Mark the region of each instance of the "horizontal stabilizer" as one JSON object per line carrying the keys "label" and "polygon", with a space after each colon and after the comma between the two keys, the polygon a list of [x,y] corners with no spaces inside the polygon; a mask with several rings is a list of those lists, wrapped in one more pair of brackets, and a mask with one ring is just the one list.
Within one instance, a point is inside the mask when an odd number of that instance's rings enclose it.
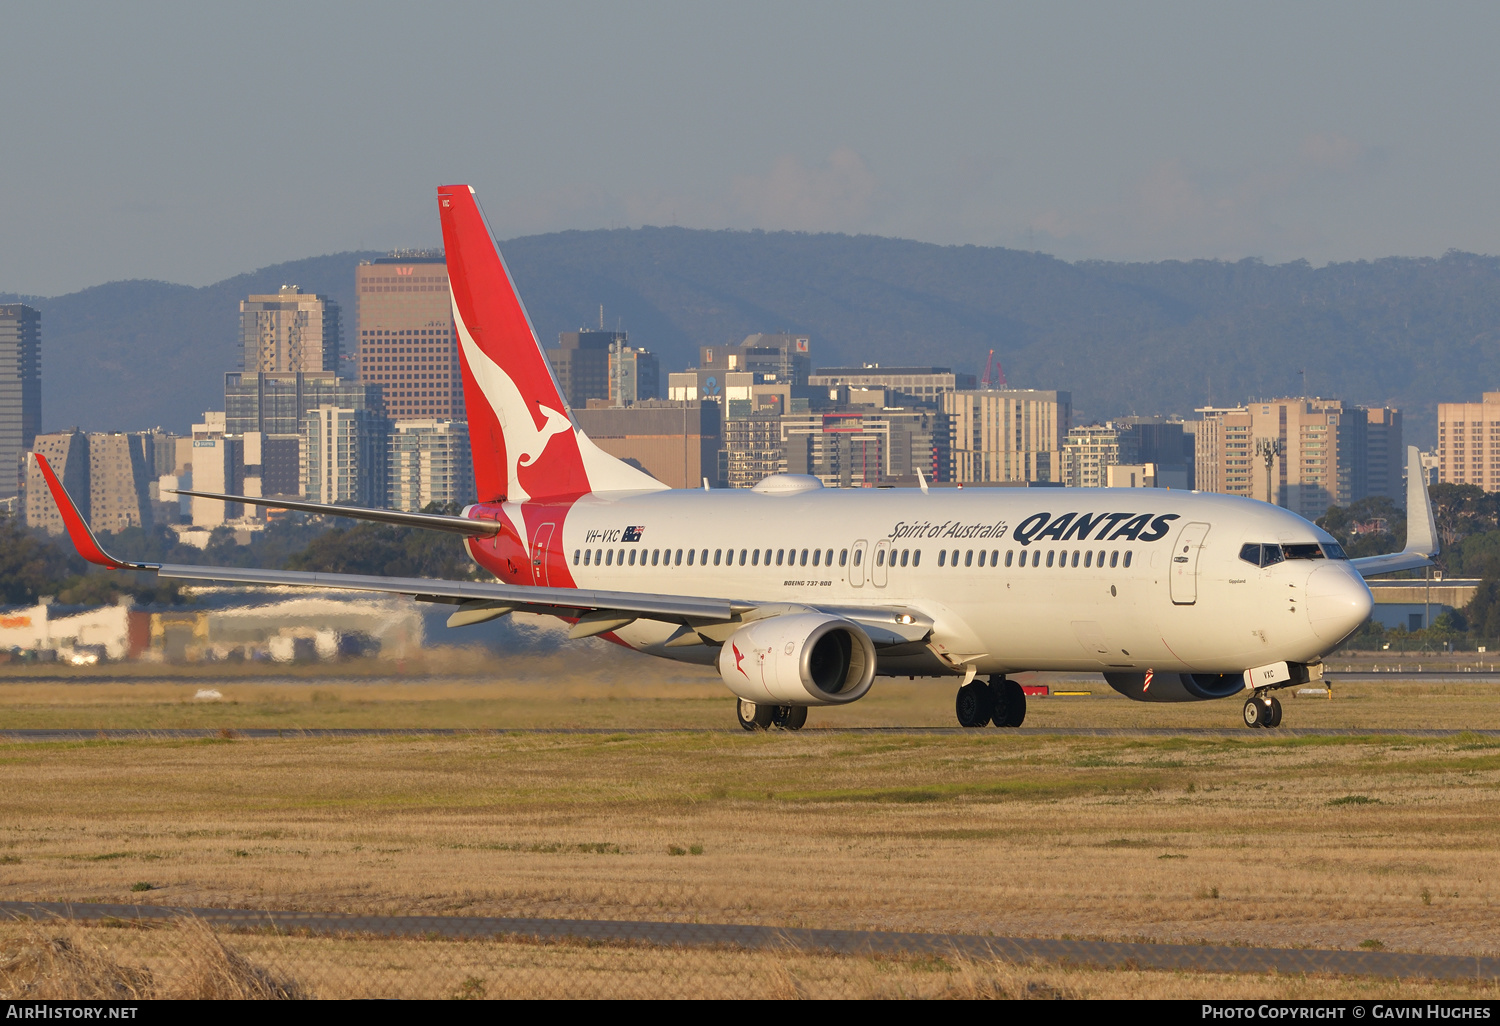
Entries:
{"label": "horizontal stabilizer", "polygon": [[387,510],[310,502],[283,498],[254,497],[178,489],[175,494],[325,515],[344,517],[394,525],[416,527],[480,537],[489,537],[499,532],[500,526],[496,521],[476,520],[460,516]]}

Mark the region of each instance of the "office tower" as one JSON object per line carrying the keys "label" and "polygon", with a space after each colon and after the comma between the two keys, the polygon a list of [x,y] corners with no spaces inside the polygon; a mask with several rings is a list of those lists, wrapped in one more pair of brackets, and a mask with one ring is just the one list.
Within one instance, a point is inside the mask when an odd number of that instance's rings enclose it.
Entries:
{"label": "office tower", "polygon": [[951,433],[952,480],[963,483],[1054,482],[1061,477],[1059,453],[1071,422],[1071,396],[1070,392],[1026,389],[960,390],[942,395],[942,410],[948,415]]}
{"label": "office tower", "polygon": [[24,457],[31,449],[40,427],[41,399],[40,356],[40,312],[24,304],[2,304],[0,308],[0,500],[16,498],[26,470]]}
{"label": "office tower", "polygon": [[[68,431],[35,435],[31,450],[45,457],[53,471],[71,496],[85,520],[89,520],[90,476],[88,438],[76,428]],[[26,522],[29,527],[39,528],[55,535],[65,533],[65,524],[35,461],[28,461],[26,493]]]}
{"label": "office tower", "polygon": [[96,532],[116,532],[131,527],[152,527],[154,519],[150,490],[153,477],[152,468],[155,461],[154,438],[149,434],[92,433],[87,436],[90,510],[89,523]]}
{"label": "office tower", "polygon": [[301,450],[303,494],[310,501],[322,503],[343,503],[365,506],[380,506],[388,497],[386,484],[388,422],[372,411],[325,405],[310,411],[304,421]]}
{"label": "office tower", "polygon": [[780,421],[787,473],[815,475],[827,486],[848,488],[919,484],[918,469],[929,483],[948,479],[948,435],[945,415],[929,409],[857,407],[840,410],[784,414]]}
{"label": "office tower", "polygon": [[869,364],[855,368],[820,368],[809,376],[808,382],[812,387],[833,389],[837,386],[847,386],[848,398],[830,391],[830,399],[838,402],[855,401],[853,393],[859,390],[883,389],[886,393],[882,405],[897,406],[918,405],[938,408],[943,394],[959,390],[973,390],[976,386],[975,377],[969,374],[956,374],[947,367],[882,367],[878,364]]}
{"label": "office tower", "polygon": [[[1240,495],[1278,504],[1312,521],[1322,516],[1330,505],[1345,506],[1368,495],[1384,494],[1400,504],[1404,495],[1398,482],[1393,486],[1390,462],[1392,444],[1401,450],[1399,410],[1355,407],[1334,399],[1295,397],[1251,403],[1239,408],[1205,408],[1198,411],[1204,418],[1196,433],[1196,489]],[[1373,422],[1378,474],[1372,479],[1369,473]]]}
{"label": "office tower", "polygon": [[1443,483],[1476,485],[1487,491],[1500,490],[1500,392],[1484,392],[1479,403],[1440,403],[1438,407],[1438,432],[1437,457],[1439,481]]}
{"label": "office tower", "polygon": [[576,422],[602,451],[634,464],[672,488],[699,487],[706,476],[712,485],[719,482],[719,458],[721,418],[719,404],[695,401],[643,400],[629,407],[614,407],[599,399],[573,411]]}
{"label": "office tower", "polygon": [[431,503],[471,504],[476,498],[467,425],[462,422],[426,419],[396,421],[389,435],[388,486],[389,503],[392,508],[418,512]]}
{"label": "office tower", "polygon": [[[243,437],[230,437],[226,431],[226,417],[223,411],[206,411],[203,421],[192,425],[190,470],[193,489],[212,493],[244,495]],[[190,500],[191,522],[195,526],[212,528],[244,516],[244,505],[193,496]]]}
{"label": "office tower", "polygon": [[1367,416],[1366,433],[1366,494],[1388,496],[1404,507],[1406,456],[1403,440],[1403,419],[1400,410],[1381,407],[1368,407],[1365,411]]}
{"label": "office tower", "polygon": [[721,377],[728,371],[756,373],[758,382],[782,382],[800,386],[808,384],[811,370],[810,339],[807,335],[758,333],[747,336],[741,343],[700,347],[699,369],[705,374]]}
{"label": "office tower", "polygon": [[1069,428],[1061,450],[1061,472],[1058,478],[1065,486],[1098,488],[1108,486],[1108,468],[1120,464],[1135,464],[1139,460],[1134,438],[1123,426],[1112,423],[1078,426]]}
{"label": "office tower", "polygon": [[787,471],[787,451],[781,428],[782,408],[778,405],[757,409],[748,401],[732,401],[727,404],[728,411],[723,423],[720,477],[725,486],[733,488],[752,488],[767,476]]}
{"label": "office tower", "polygon": [[464,400],[446,265],[441,252],[398,251],[390,256],[360,264],[355,272],[358,301],[358,380],[382,387],[385,414],[394,419],[464,419]]}
{"label": "office tower", "polygon": [[326,296],[302,293],[298,286],[286,285],[275,294],[251,295],[240,303],[244,371],[248,373],[288,373],[338,370],[340,349],[340,313],[337,304]]}
{"label": "office tower", "polygon": [[629,346],[622,343],[612,343],[608,355],[609,399],[612,406],[627,406],[639,401],[660,398],[660,373],[658,358],[649,351]]}
{"label": "office tower", "polygon": [[586,408],[590,400],[611,400],[610,355],[612,346],[628,346],[628,333],[622,332],[581,329],[575,332],[560,332],[558,348],[547,350],[547,356],[564,397],[574,411]]}

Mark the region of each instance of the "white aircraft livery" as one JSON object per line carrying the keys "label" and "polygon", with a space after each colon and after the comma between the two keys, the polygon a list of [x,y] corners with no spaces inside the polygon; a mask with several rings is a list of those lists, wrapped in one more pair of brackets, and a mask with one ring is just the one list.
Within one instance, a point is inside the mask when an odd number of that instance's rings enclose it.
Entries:
{"label": "white aircraft livery", "polygon": [[340,588],[401,594],[454,606],[450,628],[521,611],[560,617],[574,638],[596,636],[651,655],[713,667],[737,701],[744,729],[801,728],[810,706],[842,706],[865,697],[877,676],[944,678],[957,682],[956,714],[963,727],[1020,727],[1025,717],[1025,692],[1012,676],[1027,671],[1099,672],[1114,690],[1141,702],[1187,702],[1243,696],[1246,726],[1275,727],[1282,716],[1274,691],[1321,678],[1322,660],[1369,617],[1373,603],[1364,576],[1427,566],[1438,550],[1430,503],[1415,448],[1408,449],[1408,542],[1401,553],[1350,560],[1331,536],[1284,508],[1236,497],[1154,489],[832,489],[810,476],[775,474],[749,490],[674,490],[602,451],[577,427],[470,187],[458,185],[437,190],[479,500],[456,517],[184,490],[183,494],[454,532],[494,581],[450,581],[130,562],[105,553],[43,457],[34,456],[82,556],[108,568],[151,571],[173,579]]}

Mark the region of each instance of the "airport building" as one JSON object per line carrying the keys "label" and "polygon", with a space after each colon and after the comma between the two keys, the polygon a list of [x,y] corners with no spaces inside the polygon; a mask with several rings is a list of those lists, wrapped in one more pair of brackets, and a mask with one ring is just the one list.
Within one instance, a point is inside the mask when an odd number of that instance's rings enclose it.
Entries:
{"label": "airport building", "polygon": [[288,373],[338,370],[341,332],[339,306],[326,296],[303,294],[297,285],[285,285],[275,294],[251,295],[240,303],[243,368],[246,373]]}
{"label": "airport building", "polygon": [[358,377],[361,383],[377,385],[382,389],[384,412],[393,419],[465,420],[461,375],[446,266],[441,252],[397,251],[390,256],[359,264],[356,270],[358,336],[357,351]]}
{"label": "airport building", "polygon": [[390,508],[418,512],[431,503],[464,505],[476,500],[467,424],[459,421],[425,419],[396,421],[390,430],[387,470]]}
{"label": "airport building", "polygon": [[40,335],[40,313],[32,307],[15,303],[0,305],[0,501],[16,499],[25,474],[25,454],[31,451],[40,427],[41,400]]}
{"label": "airport building", "polygon": [[951,441],[952,480],[959,483],[1058,482],[1061,476],[1060,453],[1071,423],[1071,396],[1070,392],[1028,389],[958,390],[941,395],[943,412],[948,416]]}

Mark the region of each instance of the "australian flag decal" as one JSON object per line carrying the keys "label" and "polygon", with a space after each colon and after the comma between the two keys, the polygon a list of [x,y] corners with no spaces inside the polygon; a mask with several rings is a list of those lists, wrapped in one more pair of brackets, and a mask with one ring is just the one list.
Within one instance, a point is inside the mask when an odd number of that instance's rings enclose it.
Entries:
{"label": "australian flag decal", "polygon": [[622,538],[622,542],[638,542],[641,540],[644,528],[643,526],[629,526],[624,529]]}

